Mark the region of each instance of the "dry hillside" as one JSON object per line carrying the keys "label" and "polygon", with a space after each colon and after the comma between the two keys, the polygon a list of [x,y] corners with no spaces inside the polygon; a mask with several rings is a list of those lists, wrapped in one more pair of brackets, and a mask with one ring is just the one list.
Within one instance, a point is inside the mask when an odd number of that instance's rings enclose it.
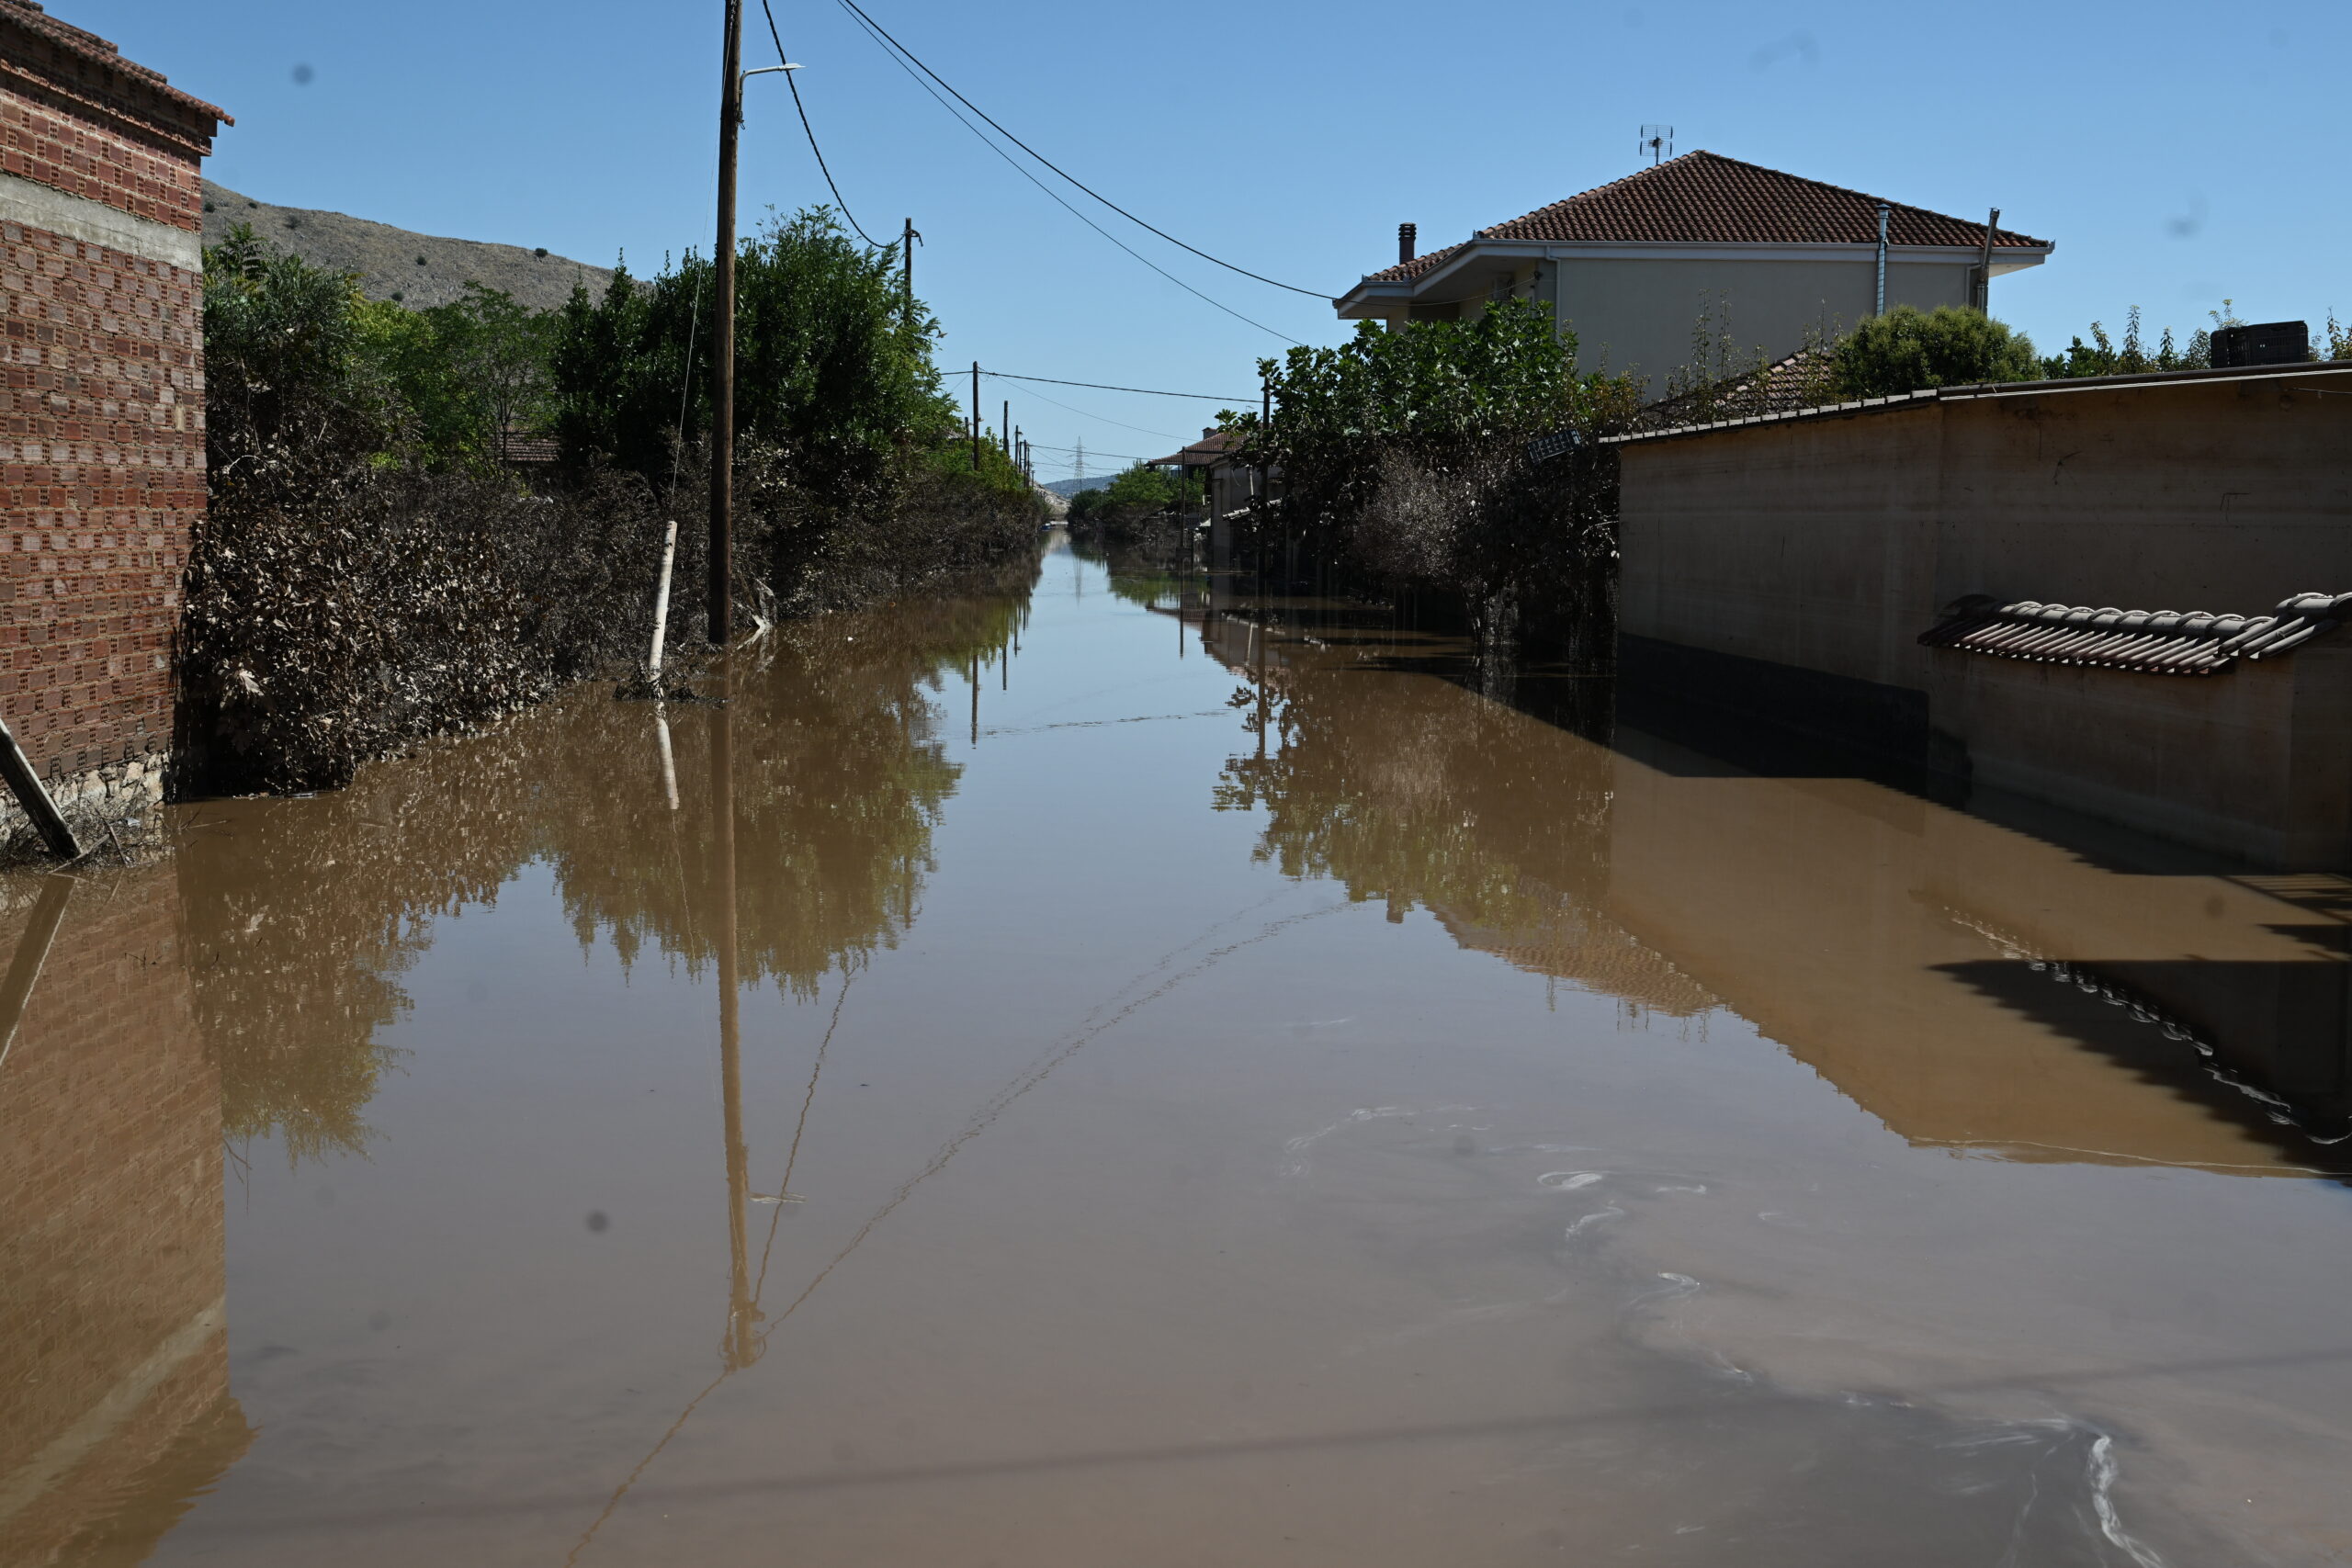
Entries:
{"label": "dry hillside", "polygon": [[219,243],[237,222],[250,223],[261,237],[316,265],[359,275],[364,291],[372,298],[397,299],[419,309],[456,300],[469,281],[503,291],[527,306],[543,309],[562,305],[577,280],[599,293],[610,280],[611,271],[523,247],[424,235],[339,213],[279,207],[257,201],[208,180],[204,183],[206,243]]}

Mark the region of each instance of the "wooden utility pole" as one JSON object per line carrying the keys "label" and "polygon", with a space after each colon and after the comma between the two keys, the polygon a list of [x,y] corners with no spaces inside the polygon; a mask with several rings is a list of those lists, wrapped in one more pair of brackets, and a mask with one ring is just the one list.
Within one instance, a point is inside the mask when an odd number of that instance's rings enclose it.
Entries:
{"label": "wooden utility pole", "polygon": [[980,419],[979,385],[980,370],[978,361],[973,361],[971,370],[971,389],[970,442],[972,462],[976,477],[979,474],[981,467],[980,451]]}
{"label": "wooden utility pole", "polygon": [[920,237],[910,218],[904,220],[902,235],[902,294],[908,319],[911,323],[914,300],[912,275],[912,249]]}
{"label": "wooden utility pole", "polygon": [[725,646],[731,633],[731,547],[735,354],[737,155],[743,82],[741,65],[742,0],[725,0],[722,93],[720,111],[717,233],[714,258],[717,299],[714,341],[714,384],[707,578],[707,636],[713,645]]}

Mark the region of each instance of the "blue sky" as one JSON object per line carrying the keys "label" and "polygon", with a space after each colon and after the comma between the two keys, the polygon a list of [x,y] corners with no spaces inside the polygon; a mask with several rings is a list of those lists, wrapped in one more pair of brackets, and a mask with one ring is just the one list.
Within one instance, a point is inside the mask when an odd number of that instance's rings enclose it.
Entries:
{"label": "blue sky", "polygon": [[[1417,221],[1425,248],[1633,171],[1640,124],[1672,123],[1679,151],[1702,148],[1969,218],[1998,204],[2006,224],[2059,243],[2047,266],[1996,283],[1995,310],[2049,348],[2132,304],[2187,334],[2227,295],[2249,321],[2352,315],[2352,230],[2340,164],[2352,118],[2342,84],[2352,5],[2282,3],[1947,6],[1637,1],[1482,7],[1196,0],[1182,5],[862,0],[873,16],[995,118],[1111,197],[1195,245],[1277,279],[1333,293],[1393,259],[1396,222]],[[305,0],[50,0],[50,8],[235,114],[209,170],[221,182],[271,202],[337,209],[433,233],[508,242],[650,272],[666,252],[709,244],[720,0],[400,0],[368,6]],[[1182,390],[1245,394],[1282,340],[1200,302],[1085,229],[946,116],[830,0],[774,0],[818,133],[853,212],[879,239],[910,215],[923,233],[917,285],[947,326],[942,363]],[[988,382],[989,420],[1009,389],[1017,422],[1043,446],[1155,457],[1212,418],[1216,405]],[[827,199],[779,77],[752,82],[741,183],[746,217]],[[1218,271],[1071,197],[1072,201],[1185,283],[1293,340],[1329,343],[1342,334],[1328,305]],[[774,58],[753,0],[746,62]]]}

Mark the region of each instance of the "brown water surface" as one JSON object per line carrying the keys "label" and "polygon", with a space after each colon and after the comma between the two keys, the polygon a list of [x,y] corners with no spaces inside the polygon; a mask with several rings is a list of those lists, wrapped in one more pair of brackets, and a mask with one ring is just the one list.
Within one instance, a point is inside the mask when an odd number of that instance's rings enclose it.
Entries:
{"label": "brown water surface", "polygon": [[187,807],[173,863],[0,886],[0,1563],[1059,1565],[1657,1562],[1691,1565],[2315,1564],[2352,1562],[2352,1213],[2345,885],[2334,877],[2243,874],[2002,800],[1968,801],[1686,716],[1623,708],[1603,681],[1544,670],[1481,680],[1452,643],[1322,606],[1253,604],[1057,550],[1029,593],[982,593],[789,628],[738,655],[715,704],[625,705],[587,688],[486,735],[373,769],[337,795]]}

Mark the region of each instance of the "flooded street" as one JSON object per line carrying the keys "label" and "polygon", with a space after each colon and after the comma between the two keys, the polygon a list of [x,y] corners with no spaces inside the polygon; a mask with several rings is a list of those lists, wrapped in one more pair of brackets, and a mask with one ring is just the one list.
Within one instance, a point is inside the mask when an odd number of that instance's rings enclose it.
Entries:
{"label": "flooded street", "polygon": [[1057,545],[1027,587],[786,627],[662,716],[595,686],[317,797],[187,806],[172,862],[0,887],[0,1563],[565,1564],[1200,1568],[1200,1564],[2294,1565],[2352,1562],[2352,1004],[2343,879],[2239,874],[2020,804],[1968,801],[1615,702],[1603,682],[1539,670],[1485,689],[1445,637],[1106,567]]}

